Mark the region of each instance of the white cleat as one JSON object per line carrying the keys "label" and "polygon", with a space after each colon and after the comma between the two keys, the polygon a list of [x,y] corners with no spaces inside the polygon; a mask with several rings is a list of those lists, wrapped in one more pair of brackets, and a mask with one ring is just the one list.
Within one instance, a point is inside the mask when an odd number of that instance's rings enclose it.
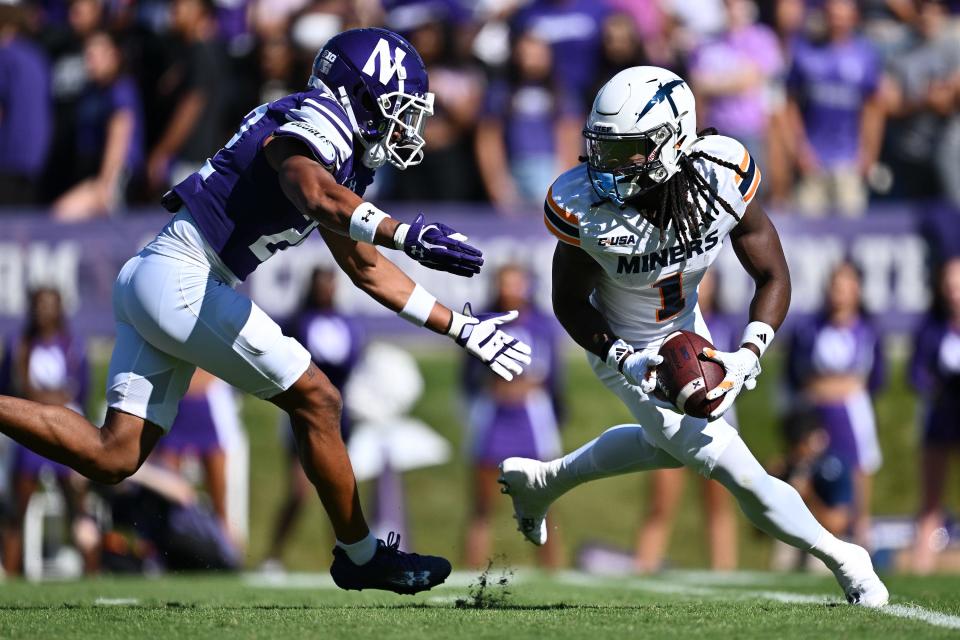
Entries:
{"label": "white cleat", "polygon": [[514,457],[505,460],[499,465],[500,473],[498,481],[502,485],[501,492],[511,496],[514,509],[514,517],[518,523],[518,530],[532,543],[539,546],[545,544],[547,538],[546,513],[552,501],[542,495],[545,482],[544,463],[530,459]]}
{"label": "white cleat", "polygon": [[842,563],[833,572],[843,590],[847,600],[851,604],[872,608],[878,608],[887,605],[889,600],[889,592],[874,570],[869,553],[862,547],[852,544],[847,544],[848,552]]}

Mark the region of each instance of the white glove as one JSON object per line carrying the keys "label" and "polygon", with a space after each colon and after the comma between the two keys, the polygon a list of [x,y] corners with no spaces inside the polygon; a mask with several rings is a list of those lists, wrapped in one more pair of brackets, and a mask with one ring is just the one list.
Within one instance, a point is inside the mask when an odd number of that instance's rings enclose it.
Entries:
{"label": "white glove", "polygon": [[471,307],[468,302],[464,307],[462,314],[454,311],[448,335],[452,338],[469,353],[482,361],[494,372],[507,381],[523,373],[523,367],[531,362],[531,347],[500,330],[498,326],[516,319],[519,315],[516,310],[504,313],[492,313],[473,315]]}
{"label": "white glove", "polygon": [[657,383],[656,367],[663,362],[663,357],[658,354],[654,354],[647,352],[636,352],[633,347],[621,339],[617,339],[609,348],[606,358],[606,362],[610,367],[614,368],[624,376],[631,385],[638,386],[644,394],[649,396],[656,389]]}
{"label": "white glove", "polygon": [[722,416],[733,404],[742,389],[753,390],[756,386],[756,377],[762,372],[758,356],[749,348],[743,347],[735,352],[722,352],[708,348],[703,348],[703,354],[709,359],[722,365],[726,373],[724,380],[716,387],[707,392],[706,399],[710,401],[725,395],[723,402],[709,415],[709,420],[715,420]]}

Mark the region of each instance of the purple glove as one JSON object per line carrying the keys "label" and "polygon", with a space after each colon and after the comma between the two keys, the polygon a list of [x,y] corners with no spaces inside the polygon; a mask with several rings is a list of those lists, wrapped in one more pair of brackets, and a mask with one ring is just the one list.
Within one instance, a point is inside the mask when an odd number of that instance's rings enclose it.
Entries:
{"label": "purple glove", "polygon": [[443,223],[424,223],[424,217],[421,212],[411,225],[400,225],[394,237],[396,247],[421,264],[429,268],[469,277],[479,272],[483,263],[482,252],[464,241],[468,238]]}

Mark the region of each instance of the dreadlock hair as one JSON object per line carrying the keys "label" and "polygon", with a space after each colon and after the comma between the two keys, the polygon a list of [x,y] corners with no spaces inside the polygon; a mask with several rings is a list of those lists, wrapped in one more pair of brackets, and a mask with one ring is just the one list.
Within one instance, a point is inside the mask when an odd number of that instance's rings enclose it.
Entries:
{"label": "dreadlock hair", "polygon": [[[703,159],[734,172],[742,178],[747,178],[746,172],[737,165],[701,151],[696,151],[691,154],[681,156],[679,160],[679,171],[662,186],[660,205],[653,223],[664,233],[672,226],[679,241],[685,247],[702,236],[702,229],[709,226],[715,219],[718,212],[717,204],[727,213],[739,221],[740,217],[726,200],[720,196],[714,186],[696,169],[694,162],[699,159]],[[707,129],[697,134],[701,137],[718,133],[715,129]]]}

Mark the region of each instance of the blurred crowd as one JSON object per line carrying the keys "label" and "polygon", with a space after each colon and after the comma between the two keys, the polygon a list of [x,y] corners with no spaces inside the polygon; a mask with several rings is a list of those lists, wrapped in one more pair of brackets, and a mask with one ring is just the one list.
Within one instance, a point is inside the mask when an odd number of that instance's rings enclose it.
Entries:
{"label": "blurred crowd", "polygon": [[0,205],[39,205],[65,220],[83,219],[156,202],[158,195],[194,170],[224,143],[247,110],[305,87],[313,56],[328,38],[346,27],[382,24],[406,36],[424,57],[437,103],[426,132],[426,162],[400,176],[385,169],[377,197],[396,200],[488,201],[504,211],[537,211],[552,177],[579,160],[582,124],[597,89],[618,70],[638,63],[665,66],[688,78],[698,98],[700,123],[742,140],[760,162],[766,177],[764,195],[774,206],[808,215],[861,215],[871,200],[936,199],[960,202],[960,2],[953,0],[452,0],[3,0],[0,4]]}

